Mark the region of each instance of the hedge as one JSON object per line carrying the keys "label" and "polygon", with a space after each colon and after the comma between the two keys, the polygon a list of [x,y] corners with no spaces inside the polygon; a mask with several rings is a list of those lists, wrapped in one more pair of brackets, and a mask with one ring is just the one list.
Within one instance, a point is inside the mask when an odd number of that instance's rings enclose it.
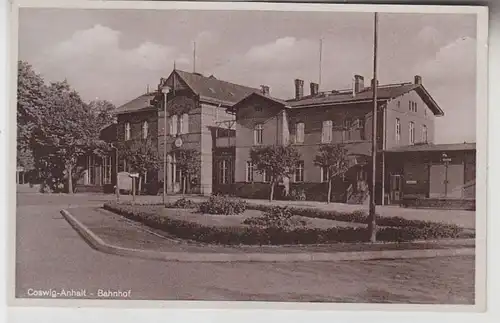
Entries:
{"label": "hedge", "polygon": [[[137,206],[112,203],[105,203],[104,208],[122,215],[130,219],[169,233],[183,239],[193,240],[205,243],[228,245],[271,245],[294,244],[318,244],[348,242],[361,242],[367,240],[368,233],[366,228],[341,227],[335,227],[327,229],[309,228],[296,228],[292,230],[288,230],[281,228],[261,228],[249,226],[227,227],[204,226],[193,222],[178,219],[174,219],[161,215],[161,208],[154,206]],[[404,241],[463,237],[463,229],[446,229],[407,227],[392,228],[387,227],[378,229],[377,236],[378,241],[402,242]]]}
{"label": "hedge", "polygon": [[[289,207],[289,209],[293,214],[306,217],[315,218],[319,218],[344,222],[360,223],[367,224],[369,220],[367,213],[361,210],[349,212],[333,211],[329,211],[312,208],[307,208]],[[411,227],[433,231],[460,231],[464,229],[454,224],[449,224],[430,221],[405,219],[405,218],[396,216],[392,217],[383,217],[379,215],[376,215],[376,220],[377,226],[384,227]],[[250,210],[256,210],[264,212],[270,211],[275,205],[264,205],[251,203],[247,203],[246,208]],[[166,203],[166,208],[179,208],[174,201],[174,203]],[[162,203],[152,205],[163,205]],[[192,202],[195,204],[199,205],[199,203]]]}

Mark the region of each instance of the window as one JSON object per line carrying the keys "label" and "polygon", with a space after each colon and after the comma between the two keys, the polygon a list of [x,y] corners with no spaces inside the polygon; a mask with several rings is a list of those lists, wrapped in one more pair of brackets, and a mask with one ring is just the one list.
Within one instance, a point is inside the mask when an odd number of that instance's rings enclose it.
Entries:
{"label": "window", "polygon": [[428,136],[427,127],[428,126],[424,125],[422,127],[422,141],[423,143],[427,143],[428,140]]}
{"label": "window", "polygon": [[414,122],[410,122],[409,125],[409,144],[412,145],[415,143],[415,127]]}
{"label": "window", "polygon": [[148,122],[146,121],[144,121],[142,127],[142,135],[143,139],[147,139],[148,135]]}
{"label": "window", "polygon": [[143,176],[143,183],[146,184],[147,184],[148,174],[148,173],[146,170]]}
{"label": "window", "polygon": [[246,166],[246,182],[253,182],[254,180],[254,166],[252,162],[251,161],[247,161]]}
{"label": "window", "polygon": [[329,180],[329,168],[327,167],[321,167],[321,181],[324,182],[328,182]]}
{"label": "window", "polygon": [[347,119],[344,120],[343,135],[343,139],[348,141],[351,140],[351,130],[352,124],[351,120]]}
{"label": "window", "polygon": [[187,113],[183,113],[185,114],[182,114],[179,125],[179,133],[181,134],[185,134],[189,132],[188,130],[189,124],[189,116]]}
{"label": "window", "polygon": [[172,115],[170,121],[170,134],[174,136],[177,135],[178,131],[178,126],[177,128],[178,123],[178,119],[177,115]]}
{"label": "window", "polygon": [[328,121],[323,121],[322,132],[322,143],[330,143],[332,140],[332,135],[333,125],[332,120],[326,120]]}
{"label": "window", "polygon": [[414,112],[418,112],[418,107],[417,102],[414,102]]}
{"label": "window", "polygon": [[400,109],[401,105],[401,102],[398,100],[396,104],[397,104],[397,108]]}
{"label": "window", "polygon": [[297,164],[295,171],[295,182],[303,182],[304,180],[304,161],[299,161]]}
{"label": "window", "polygon": [[399,118],[396,118],[395,131],[395,138],[397,143],[399,143],[401,138],[401,123]]}
{"label": "window", "polygon": [[111,184],[111,173],[112,171],[111,166],[112,168],[111,162],[111,158],[110,156],[106,156],[104,157],[103,158],[103,184]]}
{"label": "window", "polygon": [[229,183],[228,174],[229,174],[228,167],[228,161],[226,160],[222,160],[220,161],[219,174],[219,183],[221,184],[225,184]]}
{"label": "window", "polygon": [[125,140],[130,140],[131,134],[131,129],[130,124],[131,123],[127,122],[125,124]]}
{"label": "window", "polygon": [[303,143],[304,141],[304,133],[305,125],[303,122],[299,122],[297,123],[296,124],[296,142],[299,143]]}
{"label": "window", "polygon": [[265,171],[264,171],[262,175],[263,181],[266,182],[271,182],[272,178],[271,174],[270,174]]}
{"label": "window", "polygon": [[262,144],[263,142],[263,125],[261,124],[257,124],[254,129],[254,144]]}
{"label": "window", "polygon": [[424,115],[427,116],[427,109],[424,105]]}

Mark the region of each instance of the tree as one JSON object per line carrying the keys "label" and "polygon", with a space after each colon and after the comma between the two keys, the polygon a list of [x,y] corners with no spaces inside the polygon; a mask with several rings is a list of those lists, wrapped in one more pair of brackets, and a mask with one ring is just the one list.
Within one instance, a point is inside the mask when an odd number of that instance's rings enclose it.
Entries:
{"label": "tree", "polygon": [[294,173],[300,158],[300,154],[293,146],[264,146],[260,147],[253,147],[250,152],[250,159],[258,173],[270,176],[270,193],[269,200],[272,201],[274,196],[274,192],[275,184],[281,179],[285,177],[290,178]]}
{"label": "tree", "polygon": [[110,102],[106,100],[94,100],[89,103],[89,107],[90,111],[95,119],[96,125],[99,129],[114,122],[116,118],[113,113],[116,107]]}
{"label": "tree", "polygon": [[147,172],[156,171],[159,169],[160,160],[157,148],[149,138],[144,140],[133,140],[119,143],[118,148],[120,158],[125,160],[133,172],[137,172],[139,175],[139,193],[141,190],[143,177],[144,178]]}
{"label": "tree", "polygon": [[22,166],[26,169],[33,169],[34,165],[33,155],[31,145],[32,131],[40,121],[47,105],[46,98],[48,93],[48,89],[44,82],[43,78],[33,70],[32,66],[23,61],[18,61],[18,68],[17,104],[17,162],[18,166]]}
{"label": "tree", "polygon": [[36,167],[39,171],[45,184],[55,190],[62,190],[65,185],[68,193],[73,193],[75,180],[83,170],[77,168],[77,163],[80,158],[88,154],[102,155],[108,148],[106,143],[99,139],[99,121],[91,111],[89,105],[85,104],[77,92],[71,88],[67,81],[50,83],[45,99],[43,112],[38,117],[37,123],[32,130],[32,138],[31,145]]}
{"label": "tree", "polygon": [[188,183],[194,178],[198,175],[200,168],[201,162],[200,158],[200,154],[197,150],[193,149],[180,149],[175,152],[176,156],[176,167],[180,170],[181,174],[182,184],[182,194],[185,194],[188,188]]}
{"label": "tree", "polygon": [[348,171],[349,167],[349,154],[347,150],[344,145],[338,144],[326,144],[321,146],[318,153],[315,157],[313,161],[315,165],[321,167],[323,170],[323,172],[327,171],[328,183],[328,188],[327,203],[330,203],[331,199],[332,183],[334,179],[338,176],[342,176]]}

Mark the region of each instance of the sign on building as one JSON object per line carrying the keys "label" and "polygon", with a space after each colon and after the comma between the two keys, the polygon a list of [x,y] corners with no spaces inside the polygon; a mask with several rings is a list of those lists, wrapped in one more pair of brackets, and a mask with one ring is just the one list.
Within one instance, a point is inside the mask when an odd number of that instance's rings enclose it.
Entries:
{"label": "sign on building", "polygon": [[134,180],[130,177],[130,173],[126,172],[122,172],[118,173],[118,179],[117,184],[118,182],[118,187],[120,190],[131,191],[132,189],[132,180]]}

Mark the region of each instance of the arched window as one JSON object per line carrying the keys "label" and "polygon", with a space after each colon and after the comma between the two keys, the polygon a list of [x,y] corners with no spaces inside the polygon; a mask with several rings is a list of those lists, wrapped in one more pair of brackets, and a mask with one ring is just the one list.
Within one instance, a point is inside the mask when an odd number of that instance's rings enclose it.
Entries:
{"label": "arched window", "polygon": [[254,130],[254,144],[258,145],[263,143],[263,125],[261,124],[256,124]]}
{"label": "arched window", "polygon": [[143,139],[147,139],[148,135],[148,130],[149,132],[148,126],[148,122],[146,121],[144,121],[142,127],[142,135]]}
{"label": "arched window", "polygon": [[178,123],[178,119],[177,115],[172,115],[170,121],[171,119],[170,130],[170,134],[174,136],[177,135],[178,131],[178,126],[177,128]]}
{"label": "arched window", "polygon": [[296,124],[296,142],[299,143],[303,143],[304,141],[304,133],[305,125],[303,122],[299,122],[297,123]]}
{"label": "arched window", "polygon": [[130,140],[131,134],[131,129],[130,124],[131,123],[127,122],[125,124],[125,140]]}
{"label": "arched window", "polygon": [[179,133],[184,134],[188,133],[189,131],[189,115],[186,113],[185,113],[181,115],[180,124],[179,123],[180,129]]}

